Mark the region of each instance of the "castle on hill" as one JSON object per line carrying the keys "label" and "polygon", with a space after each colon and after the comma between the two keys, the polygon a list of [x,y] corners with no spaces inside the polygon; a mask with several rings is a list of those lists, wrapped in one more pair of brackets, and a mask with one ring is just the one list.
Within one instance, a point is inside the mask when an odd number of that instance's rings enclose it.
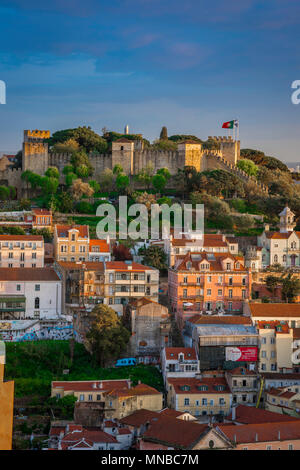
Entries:
{"label": "castle on hill", "polygon": [[[240,158],[240,142],[230,137],[209,137],[210,140],[215,140],[218,144],[219,150],[208,150],[203,148],[200,142],[189,140],[178,143],[176,152],[145,148],[142,140],[133,141],[123,137],[113,142],[111,152],[106,154],[93,154],[89,156],[90,162],[94,169],[94,177],[96,178],[106,169],[112,169],[119,163],[127,175],[134,176],[151,163],[155,172],[162,168],[167,168],[172,175],[176,174],[179,168],[192,165],[198,171],[222,169],[235,174],[244,181],[255,180],[237,167],[237,163]],[[22,172],[29,170],[43,176],[49,166],[56,166],[61,174],[65,166],[70,163],[71,155],[53,153],[49,152],[47,140],[50,136],[50,131],[36,130],[25,130],[22,152],[22,168],[18,169],[7,168],[0,168],[0,184],[15,186],[19,198],[26,192],[21,177]]]}

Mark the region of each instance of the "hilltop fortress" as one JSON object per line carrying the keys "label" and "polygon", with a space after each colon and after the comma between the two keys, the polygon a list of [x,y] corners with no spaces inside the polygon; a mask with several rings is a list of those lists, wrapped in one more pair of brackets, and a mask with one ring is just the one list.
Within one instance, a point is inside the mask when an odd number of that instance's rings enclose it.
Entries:
{"label": "hilltop fortress", "polygon": [[[88,157],[94,169],[95,178],[106,169],[113,169],[116,164],[120,164],[127,175],[132,176],[136,175],[144,168],[151,164],[156,172],[159,168],[168,168],[171,174],[176,174],[179,168],[186,166],[193,166],[199,171],[222,169],[233,173],[244,181],[256,180],[245,173],[236,166],[240,156],[240,141],[234,140],[230,137],[208,137],[218,143],[219,150],[204,150],[201,143],[190,140],[178,143],[177,151],[162,151],[145,148],[142,140],[133,141],[123,137],[113,142],[111,152],[106,154],[93,154]],[[16,187],[18,198],[25,194],[25,186],[21,179],[21,173],[27,170],[43,175],[49,166],[56,166],[61,174],[65,166],[70,163],[71,154],[58,154],[49,152],[47,140],[50,136],[50,131],[36,130],[25,130],[22,152],[22,169],[13,169],[9,167],[4,169],[0,167],[0,184],[6,184]],[[266,188],[257,183],[262,189]]]}

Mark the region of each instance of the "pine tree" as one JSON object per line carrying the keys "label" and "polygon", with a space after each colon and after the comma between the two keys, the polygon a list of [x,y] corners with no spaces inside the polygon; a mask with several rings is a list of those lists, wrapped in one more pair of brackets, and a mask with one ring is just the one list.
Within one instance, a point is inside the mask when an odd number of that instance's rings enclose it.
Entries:
{"label": "pine tree", "polygon": [[163,126],[160,134],[160,139],[163,140],[168,140],[168,134],[167,127]]}

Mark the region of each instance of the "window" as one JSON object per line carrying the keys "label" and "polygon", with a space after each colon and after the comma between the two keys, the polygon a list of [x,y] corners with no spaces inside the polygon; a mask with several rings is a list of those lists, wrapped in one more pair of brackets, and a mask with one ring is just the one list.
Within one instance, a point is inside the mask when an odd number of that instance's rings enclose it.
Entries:
{"label": "window", "polygon": [[190,401],[189,402],[189,398],[185,398],[184,401],[184,405],[187,406],[188,406]]}
{"label": "window", "polygon": [[272,446],[268,445],[267,447],[266,445],[266,450],[272,450]]}
{"label": "window", "polygon": [[80,401],[84,401],[84,394],[80,394]]}
{"label": "window", "polygon": [[88,400],[91,401],[93,400],[93,395],[91,394],[88,395]]}
{"label": "window", "polygon": [[207,406],[207,400],[208,399],[204,398],[202,400],[202,406]]}
{"label": "window", "polygon": [[288,450],[293,450],[293,444],[289,444],[288,446]]}
{"label": "window", "polygon": [[35,286],[35,291],[40,291],[40,286],[41,285],[37,284]]}
{"label": "window", "polygon": [[101,399],[101,395],[99,394],[97,394],[97,401],[100,401]]}
{"label": "window", "polygon": [[39,297],[36,297],[35,299],[34,306],[35,304],[35,309],[39,309],[40,307],[40,301]]}
{"label": "window", "polygon": [[17,284],[16,289],[18,291],[22,290],[21,289],[21,285],[19,284]]}
{"label": "window", "polygon": [[32,253],[32,259],[36,259],[37,258],[36,253]]}

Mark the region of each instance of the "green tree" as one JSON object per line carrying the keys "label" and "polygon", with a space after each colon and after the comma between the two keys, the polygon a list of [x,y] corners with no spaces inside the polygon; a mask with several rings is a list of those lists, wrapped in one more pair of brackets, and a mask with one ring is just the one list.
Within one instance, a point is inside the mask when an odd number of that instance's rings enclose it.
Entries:
{"label": "green tree", "polygon": [[151,185],[151,181],[154,173],[154,168],[151,162],[144,168],[142,168],[142,169],[135,177],[135,179],[143,185],[148,189],[149,189]]}
{"label": "green tree", "polygon": [[98,193],[100,190],[100,184],[95,180],[91,180],[90,179],[89,184],[94,191],[94,193]]}
{"label": "green tree", "polygon": [[63,169],[63,174],[66,175],[69,173],[74,173],[74,169],[72,165],[66,165]]}
{"label": "green tree", "polygon": [[160,168],[161,169],[157,170],[157,173],[156,174],[164,176],[167,182],[171,177],[171,175],[168,169],[169,168]]}
{"label": "green tree", "polygon": [[65,178],[65,182],[68,187],[72,185],[73,181],[77,179],[78,177],[75,173],[71,172],[70,172],[66,174]]}
{"label": "green tree", "polygon": [[129,186],[130,181],[128,176],[123,173],[119,173],[117,176],[116,181],[116,186],[118,190],[118,191],[122,192],[126,190]]}
{"label": "green tree", "polygon": [[265,282],[267,289],[271,292],[272,296],[273,297],[274,297],[276,290],[277,287],[279,283],[279,281],[278,277],[272,275],[268,275],[265,280]]}
{"label": "green tree", "polygon": [[249,176],[253,176],[256,177],[258,172],[258,168],[253,161],[246,159],[242,159],[238,161],[237,166],[239,168],[249,175]]}
{"label": "green tree", "polygon": [[113,169],[113,173],[114,175],[118,175],[122,173],[123,173],[123,168],[120,164],[116,164]]}
{"label": "green tree", "polygon": [[165,177],[161,174],[157,174],[152,177],[152,185],[155,190],[159,193],[161,193],[164,189],[166,185],[167,182]]}
{"label": "green tree", "polygon": [[0,200],[5,200],[9,199],[10,195],[10,191],[8,187],[6,186],[0,186]]}
{"label": "green tree", "polygon": [[57,190],[59,184],[59,180],[53,177],[48,177],[46,176],[41,179],[41,186],[47,195],[48,194],[54,194],[58,191]]}
{"label": "green tree", "polygon": [[282,287],[282,298],[285,302],[292,303],[295,301],[295,297],[300,294],[300,280],[292,275],[293,274],[289,273],[286,275],[281,277]]}
{"label": "green tree", "polygon": [[64,213],[68,213],[72,212],[74,204],[72,196],[67,192],[64,191],[60,193],[59,198],[59,208],[60,212]]}
{"label": "green tree", "polygon": [[[77,150],[74,141],[78,144],[79,148],[83,150],[88,153],[92,152],[103,153],[107,153],[108,145],[105,139],[95,132],[89,127],[84,126],[78,128],[62,130],[55,132],[49,140],[49,145],[50,147],[54,146],[54,150],[59,151],[64,153],[68,152],[74,148]],[[65,143],[65,148],[59,148],[57,144]]]}
{"label": "green tree", "polygon": [[146,247],[141,247],[139,250],[139,255],[143,256],[143,263],[146,265],[151,266],[160,270],[165,270],[167,267],[167,258],[166,254],[162,248],[155,246],[150,245],[147,249]]}
{"label": "green tree", "polygon": [[88,349],[90,350],[96,361],[100,366],[104,366],[109,361],[118,358],[124,350],[130,338],[130,333],[123,325],[121,319],[113,309],[105,305],[99,304],[92,310],[90,321],[91,326],[89,331],[86,335]]}
{"label": "green tree", "polygon": [[79,177],[79,174],[82,170],[82,165],[84,165],[87,169],[87,176],[91,176],[93,173],[93,168],[89,160],[87,153],[83,150],[75,152],[74,152],[71,157],[70,161],[74,169],[74,171]]}
{"label": "green tree", "polygon": [[45,176],[51,178],[55,178],[59,180],[60,175],[59,171],[57,167],[48,167],[48,168],[45,173]]}

